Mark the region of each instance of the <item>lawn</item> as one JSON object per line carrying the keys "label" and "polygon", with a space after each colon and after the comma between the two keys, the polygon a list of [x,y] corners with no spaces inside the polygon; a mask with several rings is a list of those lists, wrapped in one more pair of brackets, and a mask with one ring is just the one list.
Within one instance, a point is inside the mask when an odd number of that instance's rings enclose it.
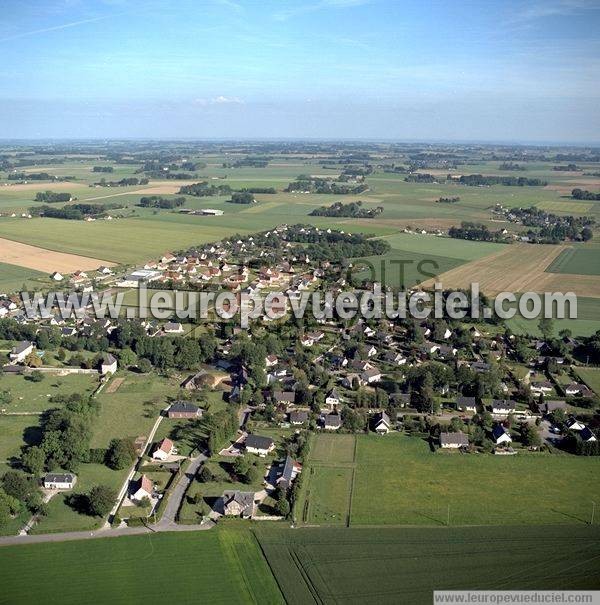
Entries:
{"label": "lawn", "polygon": [[371,524],[427,525],[446,524],[449,516],[451,525],[501,525],[587,522],[590,518],[592,503],[600,498],[600,485],[597,480],[600,469],[600,459],[557,454],[519,452],[516,456],[496,456],[484,454],[432,453],[427,443],[417,438],[394,433],[383,438],[373,435],[358,437],[356,472],[352,502],[351,521],[353,525]]}
{"label": "lawn", "polygon": [[566,526],[463,528],[399,528],[339,529],[331,528],[286,530],[263,526],[255,530],[262,549],[283,593],[288,605],[348,603],[390,603],[431,604],[433,590],[550,590],[597,589],[600,585],[600,567],[596,564],[600,553],[600,527]]}
{"label": "lawn", "polygon": [[62,604],[79,604],[91,597],[95,604],[125,604],[157,602],[163,600],[180,604],[206,602],[218,604],[280,604],[284,601],[255,538],[249,530],[218,530],[187,533],[172,533],[7,547],[0,549],[0,583],[2,590],[0,602],[13,604],[41,602]]}
{"label": "lawn", "polygon": [[39,426],[39,415],[11,416],[0,415],[0,462],[6,462],[12,458],[20,455],[22,446],[27,445],[34,445],[38,443],[41,438],[41,432]]}
{"label": "lawn", "polygon": [[148,434],[161,410],[167,406],[167,397],[176,397],[179,383],[178,379],[166,379],[155,374],[149,375],[138,374],[131,372],[121,372],[117,375],[126,379],[114,393],[109,393],[106,387],[98,396],[101,406],[99,417],[94,422],[94,433],[92,439],[92,447],[107,447],[112,438],[135,437]]}
{"label": "lawn", "polygon": [[74,393],[83,394],[91,394],[98,384],[98,376],[94,374],[71,374],[63,376],[47,375],[39,382],[34,382],[23,375],[3,374],[0,378],[0,391],[9,391],[12,396],[12,401],[2,405],[2,410],[9,413],[20,412],[42,412],[53,407],[60,407],[59,404],[50,403],[50,399],[59,395],[70,395]]}
{"label": "lawn", "polygon": [[600,368],[582,367],[576,367],[575,371],[579,376],[582,380],[586,384],[598,395],[600,395]]}
{"label": "lawn", "polygon": [[127,474],[127,470],[119,471],[110,470],[106,465],[88,463],[79,465],[76,471],[78,479],[72,492],[60,492],[53,497],[48,504],[48,514],[39,521],[30,532],[39,534],[72,531],[91,530],[97,528],[104,523],[104,519],[80,513],[68,504],[69,495],[87,493],[95,485],[106,485],[118,492]]}

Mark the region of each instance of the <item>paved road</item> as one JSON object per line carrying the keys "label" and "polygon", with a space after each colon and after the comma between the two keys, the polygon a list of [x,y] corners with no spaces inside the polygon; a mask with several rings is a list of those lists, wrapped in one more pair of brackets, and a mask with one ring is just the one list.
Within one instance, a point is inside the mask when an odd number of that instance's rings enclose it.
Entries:
{"label": "paved road", "polygon": [[176,525],[176,516],[189,485],[194,478],[199,467],[208,458],[204,454],[200,454],[193,458],[186,471],[179,478],[177,483],[170,492],[167,503],[160,521],[154,527],[159,529],[159,531],[172,530],[177,530],[179,526]]}

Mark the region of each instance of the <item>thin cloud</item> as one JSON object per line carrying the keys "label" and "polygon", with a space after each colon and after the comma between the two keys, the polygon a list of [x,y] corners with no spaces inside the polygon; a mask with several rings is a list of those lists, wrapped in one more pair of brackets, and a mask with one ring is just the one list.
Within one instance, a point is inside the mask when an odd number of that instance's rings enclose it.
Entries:
{"label": "thin cloud", "polygon": [[294,6],[275,13],[273,16],[274,19],[280,21],[284,21],[298,15],[329,9],[342,9],[355,7],[370,3],[371,0],[320,0],[319,2]]}
{"label": "thin cloud", "polygon": [[516,16],[522,19],[535,20],[550,17],[575,15],[590,10],[596,10],[600,9],[599,3],[594,0],[546,0],[542,2],[535,2],[517,12]]}
{"label": "thin cloud", "polygon": [[71,22],[55,26],[33,30],[16,34],[0,39],[0,43],[35,35],[55,31],[76,27],[90,23],[96,22],[119,16],[119,14],[112,14],[88,19]]}

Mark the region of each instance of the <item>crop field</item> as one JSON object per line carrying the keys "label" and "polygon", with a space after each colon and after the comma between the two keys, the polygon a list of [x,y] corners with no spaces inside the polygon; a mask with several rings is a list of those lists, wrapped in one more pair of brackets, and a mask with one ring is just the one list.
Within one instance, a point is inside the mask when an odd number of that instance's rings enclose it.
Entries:
{"label": "crop field", "polygon": [[568,201],[564,201],[553,201],[543,202],[536,204],[536,207],[551,213],[564,214],[570,214],[574,215],[579,214],[586,214],[595,207],[592,202]]}
{"label": "crop field", "polygon": [[20,290],[24,284],[29,288],[40,287],[41,283],[47,281],[48,275],[32,269],[28,269],[21,266],[0,262],[0,293],[8,293]]}
{"label": "crop field", "polygon": [[[471,455],[443,452],[432,453],[426,441],[396,433],[383,437],[372,435],[357,436],[357,451],[355,464],[342,463],[331,460],[326,463],[309,463],[303,488],[305,501],[301,500],[297,514],[299,520],[309,524],[330,524],[345,512],[347,490],[351,489],[350,525],[446,525],[450,519],[450,525],[500,525],[587,522],[590,518],[593,502],[600,497],[600,488],[594,478],[600,470],[600,460],[563,455],[521,452],[515,456]],[[530,487],[523,489],[523,481]]]}
{"label": "crop field", "polygon": [[[268,562],[289,605],[348,603],[390,603],[431,604],[433,590],[484,590],[597,589],[600,584],[600,569],[596,563],[600,552],[600,527],[568,526],[541,526],[537,527],[469,528],[402,528],[337,529],[333,528],[282,530],[260,527],[256,533]],[[372,506],[378,506],[375,497]]]}
{"label": "crop field", "polygon": [[522,291],[535,290],[535,286],[547,267],[564,248],[560,246],[552,246],[521,244],[505,245],[501,250],[494,254],[471,262],[441,275],[439,279],[445,287],[460,288],[468,288],[472,282],[478,282],[482,291],[493,294],[505,291],[518,292]]}
{"label": "crop field", "polygon": [[[600,329],[600,299],[596,298],[577,297],[577,319],[553,319],[553,331],[556,337],[562,329],[570,329],[575,336],[590,336]],[[516,314],[514,317],[505,322],[515,334],[539,337],[543,336],[538,326],[539,319],[527,319]]]}
{"label": "crop field", "polygon": [[2,259],[12,264],[42,272],[49,273],[56,271],[64,273],[71,273],[77,270],[93,270],[104,264],[112,267],[112,263],[107,262],[100,259],[54,251],[18,242],[0,238],[0,245],[2,249]]}
{"label": "crop field", "polygon": [[[244,530],[219,530],[207,532],[183,532],[18,546],[0,548],[0,583],[2,590],[0,602],[14,604],[39,602],[54,603],[64,605],[82,603],[82,595],[93,595],[93,602],[99,604],[128,604],[167,600],[182,604],[203,602],[278,605],[284,602],[275,581],[252,533]],[[60,590],[48,590],[48,585],[56,586],[57,578],[66,579],[60,582]]]}
{"label": "crop field", "polygon": [[561,253],[547,268],[547,272],[565,274],[571,274],[597,276],[600,275],[600,249],[591,247],[578,247],[565,248]]}

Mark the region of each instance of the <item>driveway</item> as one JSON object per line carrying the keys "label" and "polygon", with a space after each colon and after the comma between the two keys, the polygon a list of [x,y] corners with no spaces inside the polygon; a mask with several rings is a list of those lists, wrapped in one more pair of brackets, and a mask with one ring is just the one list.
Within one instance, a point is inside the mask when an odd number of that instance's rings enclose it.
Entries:
{"label": "driveway", "polygon": [[173,529],[177,530],[176,517],[181,504],[187,490],[202,463],[208,458],[205,454],[200,454],[192,459],[187,469],[179,478],[176,485],[170,491],[167,503],[160,521],[156,524],[152,526],[155,530],[162,531]]}

